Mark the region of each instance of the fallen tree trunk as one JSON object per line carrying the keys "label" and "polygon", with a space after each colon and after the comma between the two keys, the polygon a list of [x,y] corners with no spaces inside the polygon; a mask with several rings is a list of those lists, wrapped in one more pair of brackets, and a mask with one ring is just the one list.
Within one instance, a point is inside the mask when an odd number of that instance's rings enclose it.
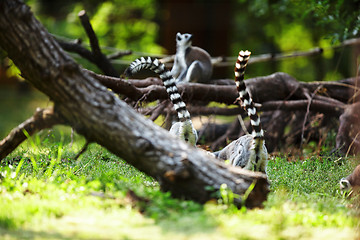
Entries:
{"label": "fallen tree trunk", "polygon": [[53,38],[34,17],[29,8],[19,0],[2,0],[0,4],[0,47],[5,50],[21,71],[23,76],[35,87],[50,97],[54,104],[54,112],[67,124],[73,127],[76,131],[85,136],[88,141],[98,143],[140,170],[157,179],[164,191],[170,191],[175,196],[202,202],[213,198],[213,193],[219,189],[222,184],[226,184],[228,189],[242,196],[251,185],[255,184],[254,188],[246,199],[236,199],[235,203],[253,207],[261,206],[269,191],[266,175],[228,166],[209,156],[205,153],[190,146],[143,117],[109,91],[93,77],[81,68],[64,52]]}
{"label": "fallen tree trunk", "polygon": [[[255,103],[262,103],[279,100],[280,101],[307,100],[309,94],[314,93],[318,88],[318,93],[313,99],[321,101],[326,105],[331,104],[335,107],[339,105],[345,104],[355,96],[359,90],[356,82],[360,79],[359,77],[330,82],[314,82],[306,83],[298,81],[286,73],[279,72],[266,76],[258,77],[246,80],[246,84],[254,98]],[[133,101],[145,101],[150,102],[156,100],[168,98],[166,91],[160,79],[152,77],[140,80],[136,79],[131,79],[127,80],[120,78],[105,76],[87,70],[87,72],[107,87],[111,89],[116,93],[125,96]],[[218,103],[233,104],[238,94],[236,90],[234,80],[229,79],[213,80],[211,84],[202,84],[196,83],[180,84],[178,87],[181,94],[185,101],[200,101],[209,102],[213,101]]]}

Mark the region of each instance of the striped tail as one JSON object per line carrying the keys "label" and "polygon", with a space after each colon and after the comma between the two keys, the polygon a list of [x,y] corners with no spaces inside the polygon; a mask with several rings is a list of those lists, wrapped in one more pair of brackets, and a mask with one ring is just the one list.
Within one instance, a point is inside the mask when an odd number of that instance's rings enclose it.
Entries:
{"label": "striped tail", "polygon": [[[237,88],[238,93],[239,91],[239,98],[241,101],[241,105],[246,111],[249,117],[252,128],[252,135],[254,139],[252,149],[254,150],[253,152],[255,159],[254,158],[255,163],[255,171],[259,171],[258,167],[262,167],[258,163],[263,160],[261,156],[262,156],[263,147],[264,141],[264,134],[263,130],[261,126],[260,117],[258,116],[256,108],[253,101],[249,94],[249,92],[246,87],[244,80],[244,76],[246,67],[251,54],[251,52],[246,50],[247,51],[240,51],[235,66],[235,81]],[[253,158],[251,155],[250,158]]]}
{"label": "striped tail", "polygon": [[190,114],[187,109],[185,104],[181,97],[181,96],[175,83],[175,80],[168,69],[166,69],[165,65],[155,58],[147,57],[142,57],[137,59],[131,63],[129,67],[124,71],[125,75],[129,77],[138,72],[144,69],[148,69],[154,72],[159,75],[162,80],[171,101],[172,102],[177,113],[180,121],[183,122],[190,119]]}

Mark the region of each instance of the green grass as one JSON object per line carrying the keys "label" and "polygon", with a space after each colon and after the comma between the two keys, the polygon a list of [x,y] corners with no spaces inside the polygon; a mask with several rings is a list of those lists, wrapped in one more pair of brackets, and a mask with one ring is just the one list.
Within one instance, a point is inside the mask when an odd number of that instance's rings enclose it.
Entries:
{"label": "green grass", "polygon": [[[0,169],[0,235],[2,239],[190,239],[353,239],[358,236],[358,211],[351,205],[351,201],[344,198],[338,190],[338,180],[350,173],[354,164],[348,159],[338,159],[334,157],[312,157],[305,160],[288,162],[286,157],[273,157],[268,164],[268,173],[271,184],[271,192],[263,209],[237,209],[232,205],[227,205],[211,202],[202,205],[189,201],[180,200],[171,198],[169,193],[162,193],[157,182],[132,167],[97,144],[91,144],[88,150],[76,161],[72,159],[86,142],[81,136],[75,135],[74,142],[70,147],[69,128],[59,128],[54,131],[44,131],[24,143],[14,152],[2,161]],[[128,197],[131,192],[135,193],[138,199]]]}

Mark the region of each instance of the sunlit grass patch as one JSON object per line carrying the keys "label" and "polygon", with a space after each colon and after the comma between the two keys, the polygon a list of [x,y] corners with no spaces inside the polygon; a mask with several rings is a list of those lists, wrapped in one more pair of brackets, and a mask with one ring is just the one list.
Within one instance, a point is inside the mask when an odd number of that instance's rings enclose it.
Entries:
{"label": "sunlit grass patch", "polygon": [[350,173],[354,164],[348,159],[339,160],[333,157],[310,157],[303,161],[294,161],[288,162],[286,157],[275,157],[270,160],[268,167],[269,180],[271,184],[271,191],[263,209],[236,209],[228,198],[227,204],[218,204],[227,200],[210,202],[203,205],[190,201],[172,198],[169,193],[161,192],[158,184],[154,179],[139,171],[97,144],[90,144],[87,150],[76,161],[75,156],[85,144],[85,139],[75,134],[73,144],[71,140],[69,127],[62,133],[55,131],[45,131],[29,140],[2,161],[0,183],[0,207],[5,210],[0,211],[0,234],[8,239],[90,239],[254,239],[353,239],[357,236],[358,214],[356,208],[347,208],[352,202],[342,196],[338,188],[338,180]]}

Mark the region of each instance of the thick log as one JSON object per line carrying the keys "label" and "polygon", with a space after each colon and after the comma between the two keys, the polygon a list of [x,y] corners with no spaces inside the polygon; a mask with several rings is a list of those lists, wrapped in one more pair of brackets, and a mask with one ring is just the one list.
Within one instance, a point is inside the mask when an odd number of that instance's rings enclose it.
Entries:
{"label": "thick log", "polygon": [[241,198],[234,200],[238,205],[244,204],[249,207],[261,206],[269,191],[266,175],[228,166],[173,136],[136,112],[90,75],[83,70],[65,53],[54,39],[34,17],[29,8],[19,0],[2,0],[0,4],[0,47],[5,50],[21,71],[23,76],[35,87],[50,97],[55,105],[55,112],[89,141],[98,143],[137,168],[158,180],[163,190],[170,191],[175,196],[203,202],[213,198],[213,193],[219,189],[222,184],[226,184],[228,189],[242,196],[251,185],[256,185],[246,200]]}

